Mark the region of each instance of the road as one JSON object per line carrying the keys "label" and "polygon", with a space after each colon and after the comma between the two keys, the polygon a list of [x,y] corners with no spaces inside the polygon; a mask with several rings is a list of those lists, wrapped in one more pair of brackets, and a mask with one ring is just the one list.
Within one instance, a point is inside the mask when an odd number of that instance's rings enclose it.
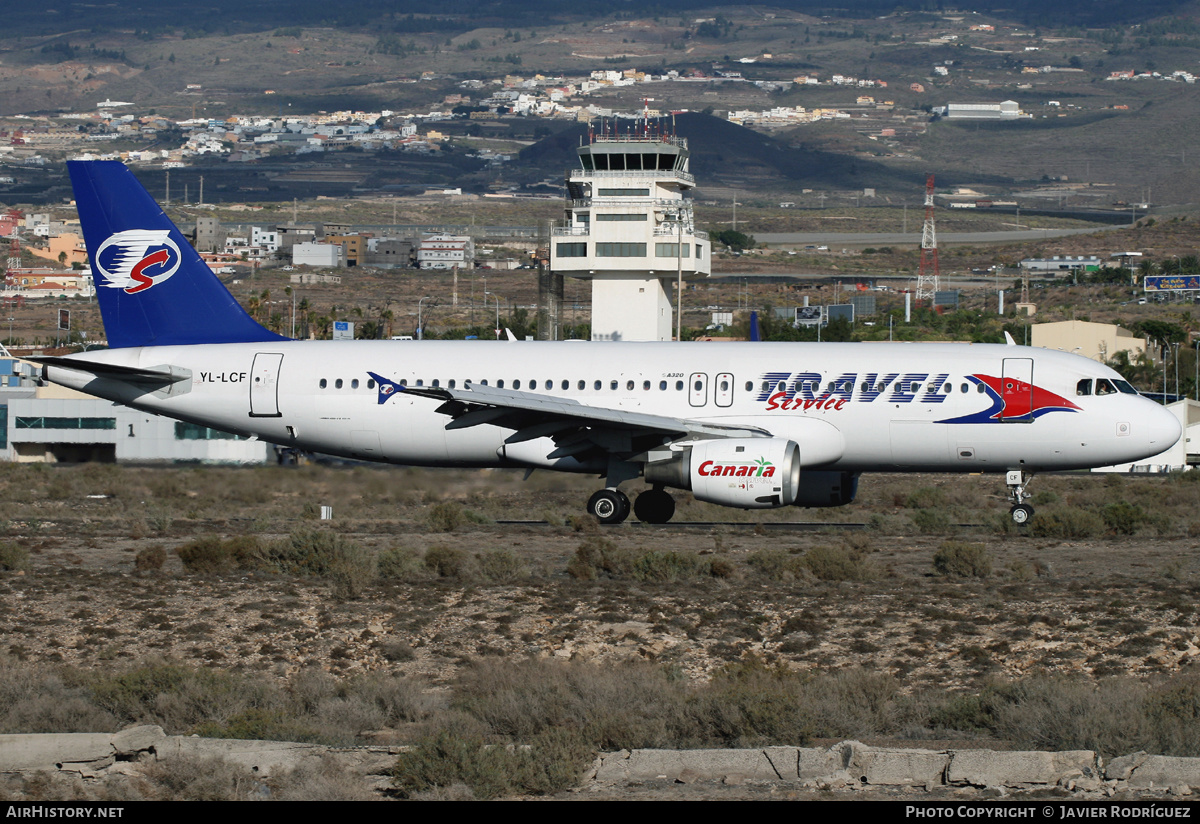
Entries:
{"label": "road", "polygon": [[[907,245],[918,246],[921,241],[921,233],[840,233],[832,232],[796,233],[757,233],[753,234],[757,243],[767,245],[827,245],[832,250],[839,247],[855,247],[889,245]],[[956,233],[939,232],[937,236],[938,245],[1006,243],[1039,240],[1104,231],[1115,227],[1099,226],[1087,228],[1067,229],[1046,229]]]}

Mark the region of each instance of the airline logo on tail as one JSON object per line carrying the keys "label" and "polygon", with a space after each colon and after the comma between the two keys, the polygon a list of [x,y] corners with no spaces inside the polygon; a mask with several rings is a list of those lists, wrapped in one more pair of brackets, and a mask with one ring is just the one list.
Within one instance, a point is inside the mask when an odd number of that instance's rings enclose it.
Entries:
{"label": "airline logo on tail", "polygon": [[109,288],[120,289],[129,294],[141,292],[167,280],[179,269],[182,260],[179,248],[169,236],[169,230],[148,230],[134,229],[116,233],[103,242],[95,254],[95,265],[106,282],[102,285]]}

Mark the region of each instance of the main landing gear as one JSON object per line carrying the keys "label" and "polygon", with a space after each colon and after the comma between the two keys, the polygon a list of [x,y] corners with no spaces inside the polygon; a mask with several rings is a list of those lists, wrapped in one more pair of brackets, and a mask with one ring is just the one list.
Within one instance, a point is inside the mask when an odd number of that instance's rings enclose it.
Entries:
{"label": "main landing gear", "polygon": [[1027,485],[1032,481],[1033,475],[1022,470],[1011,470],[1007,472],[1006,478],[1009,499],[1013,502],[1010,512],[1010,516],[1016,525],[1025,525],[1031,520],[1034,514],[1034,508],[1023,501],[1029,497],[1026,491]]}
{"label": "main landing gear", "polygon": [[632,506],[628,497],[616,489],[602,489],[591,495],[586,510],[602,524],[619,524],[626,520],[631,510],[640,521],[653,524],[667,523],[675,513],[675,503],[671,495],[661,488],[657,487],[639,494]]}

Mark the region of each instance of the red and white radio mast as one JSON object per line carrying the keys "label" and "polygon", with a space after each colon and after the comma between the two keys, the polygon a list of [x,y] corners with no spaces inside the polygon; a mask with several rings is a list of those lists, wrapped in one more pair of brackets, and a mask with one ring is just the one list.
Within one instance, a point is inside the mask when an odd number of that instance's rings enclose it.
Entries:
{"label": "red and white radio mast", "polygon": [[916,291],[916,299],[918,303],[926,299],[932,307],[939,287],[939,268],[934,215],[934,175],[930,174],[927,179],[925,201],[925,216],[922,233],[919,269]]}

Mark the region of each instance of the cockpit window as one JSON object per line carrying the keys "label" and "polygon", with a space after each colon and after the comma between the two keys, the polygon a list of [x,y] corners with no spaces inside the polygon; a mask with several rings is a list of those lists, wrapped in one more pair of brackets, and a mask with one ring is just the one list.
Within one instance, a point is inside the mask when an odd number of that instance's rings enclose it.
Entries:
{"label": "cockpit window", "polygon": [[1095,383],[1096,388],[1095,393],[1097,395],[1105,395],[1114,394],[1118,391],[1108,379],[1097,379]]}
{"label": "cockpit window", "polygon": [[1119,391],[1123,394],[1131,394],[1136,395],[1140,393],[1129,383],[1123,380],[1116,380],[1114,381]]}
{"label": "cockpit window", "polygon": [[1076,392],[1077,396],[1089,396],[1092,392],[1092,383],[1091,379],[1082,379],[1077,384]]}

